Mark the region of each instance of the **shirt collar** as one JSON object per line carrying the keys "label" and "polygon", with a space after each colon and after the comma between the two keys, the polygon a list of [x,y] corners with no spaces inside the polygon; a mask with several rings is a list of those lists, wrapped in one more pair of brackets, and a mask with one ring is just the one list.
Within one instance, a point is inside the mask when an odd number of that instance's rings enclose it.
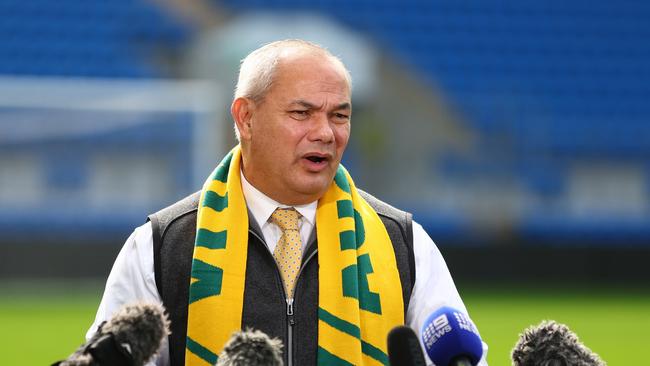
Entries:
{"label": "shirt collar", "polygon": [[265,225],[273,213],[278,207],[283,208],[293,207],[301,214],[303,218],[313,226],[314,226],[317,205],[317,201],[302,205],[288,206],[280,203],[272,199],[261,192],[248,182],[241,170],[240,171],[243,192],[248,208],[255,219],[261,227]]}

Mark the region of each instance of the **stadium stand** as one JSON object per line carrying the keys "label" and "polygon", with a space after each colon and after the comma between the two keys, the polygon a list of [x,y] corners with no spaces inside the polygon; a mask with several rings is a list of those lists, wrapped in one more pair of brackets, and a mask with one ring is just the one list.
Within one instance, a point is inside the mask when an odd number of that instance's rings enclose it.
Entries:
{"label": "stadium stand", "polygon": [[59,1],[37,0],[32,1],[2,0],[0,4],[0,13],[4,15],[0,25],[0,74],[39,76],[80,76],[141,78],[166,76],[151,56],[151,48],[161,47],[174,48],[188,39],[190,28],[162,10],[152,2],[139,0],[91,1],[67,0]]}
{"label": "stadium stand", "polygon": [[[555,208],[531,205],[522,212],[516,223],[525,239],[544,239],[561,236],[568,242],[595,241],[610,242],[617,234],[621,243],[646,243],[649,236],[650,167],[647,162],[650,151],[650,103],[650,44],[646,41],[650,31],[650,4],[643,2],[621,4],[605,1],[575,1],[563,3],[526,1],[510,2],[488,1],[479,2],[376,1],[349,2],[345,1],[309,2],[293,0],[249,1],[222,1],[236,12],[263,8],[288,13],[297,10],[311,10],[326,13],[348,26],[370,34],[389,52],[394,53],[404,64],[417,70],[434,87],[442,89],[456,107],[464,113],[468,127],[478,133],[479,138],[472,155],[448,155],[433,163],[441,174],[453,179],[482,178],[512,178],[534,195],[555,203]],[[578,217],[569,197],[573,170],[577,167],[600,164],[632,166],[638,172],[640,194],[635,198],[646,203],[613,204],[612,217],[628,206],[636,214],[610,220],[595,213],[591,218]],[[621,180],[637,179],[622,175]],[[595,175],[592,180],[596,183],[601,176]],[[598,201],[599,197],[595,195],[589,200]],[[610,191],[610,195],[625,194]]]}
{"label": "stadium stand", "polygon": [[[489,1],[473,2],[388,1],[210,0],[234,14],[264,10],[284,13],[289,20],[296,10],[322,13],[370,37],[385,51],[422,76],[430,86],[443,91],[454,108],[463,112],[465,127],[477,133],[478,138],[470,151],[432,157],[431,167],[449,182],[473,179],[515,181],[528,197],[512,224],[522,238],[543,240],[557,236],[573,242],[579,239],[608,242],[618,234],[617,242],[631,244],[650,243],[650,121],[650,42],[650,3],[639,1],[622,4],[609,1],[542,2],[529,0],[514,2]],[[195,29],[149,1],[92,1],[4,0],[0,2],[0,12],[5,15],[0,27],[0,74],[39,76],[81,76],[131,78],[154,78],[174,76],[156,57],[158,49],[178,49],[196,34]],[[420,216],[428,228],[455,235],[466,231],[463,217],[448,222],[435,212],[422,212]],[[73,184],[81,173],[73,171],[63,175],[53,174],[53,184]],[[616,192],[616,179],[628,182],[620,186],[631,187],[632,192]],[[599,165],[614,167],[620,178],[598,169]],[[573,198],[575,191],[593,193]],[[603,194],[612,207],[602,207]],[[604,214],[584,215],[595,208]],[[601,188],[589,190],[590,182]]]}

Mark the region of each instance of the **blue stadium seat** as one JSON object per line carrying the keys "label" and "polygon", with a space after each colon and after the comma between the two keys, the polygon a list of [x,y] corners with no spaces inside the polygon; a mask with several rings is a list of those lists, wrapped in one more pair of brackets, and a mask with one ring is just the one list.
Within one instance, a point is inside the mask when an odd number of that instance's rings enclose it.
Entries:
{"label": "blue stadium seat", "polygon": [[3,16],[0,29],[0,74],[55,76],[144,77],[164,76],[154,65],[142,60],[132,49],[144,45],[164,45],[176,48],[189,34],[189,29],[160,10],[156,5],[145,0],[83,1],[66,0],[60,1],[35,0],[30,1],[3,0],[0,4]]}

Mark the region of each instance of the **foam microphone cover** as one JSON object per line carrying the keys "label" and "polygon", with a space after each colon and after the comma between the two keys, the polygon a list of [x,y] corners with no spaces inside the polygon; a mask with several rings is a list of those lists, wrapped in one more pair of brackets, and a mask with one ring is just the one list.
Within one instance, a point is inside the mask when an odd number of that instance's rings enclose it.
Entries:
{"label": "foam microphone cover", "polygon": [[162,306],[154,303],[137,303],[124,306],[107,321],[103,323],[92,337],[74,353],[65,360],[54,364],[62,366],[111,366],[115,365],[134,366],[142,366],[155,355],[160,347],[162,341],[169,333],[169,322]]}
{"label": "foam microphone cover", "polygon": [[415,333],[410,327],[404,326],[399,326],[392,329],[388,335],[387,342],[388,354],[390,365],[395,366],[426,366],[426,364],[419,340]]}
{"label": "foam microphone cover", "polygon": [[281,358],[282,342],[278,339],[274,338],[272,339],[266,334],[258,330],[247,329],[247,330],[234,333],[226,343],[218,358],[216,366],[283,366],[282,356]]}
{"label": "foam microphone cover", "polygon": [[449,307],[442,307],[430,315],[424,323],[422,331],[422,337],[425,349],[430,359],[438,366],[444,366],[468,363],[473,366],[479,362],[483,353],[482,342],[476,327],[467,314],[459,310]]}
{"label": "foam microphone cover", "polygon": [[580,342],[577,336],[565,325],[552,321],[543,321],[539,325],[527,328],[521,335],[512,352],[512,356],[513,366],[604,366],[605,364],[598,355],[594,353]]}

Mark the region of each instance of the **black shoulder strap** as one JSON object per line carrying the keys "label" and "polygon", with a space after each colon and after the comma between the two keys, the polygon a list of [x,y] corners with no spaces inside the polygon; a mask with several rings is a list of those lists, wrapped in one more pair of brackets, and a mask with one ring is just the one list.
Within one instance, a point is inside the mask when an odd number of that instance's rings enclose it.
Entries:
{"label": "black shoulder strap", "polygon": [[406,216],[405,241],[408,251],[408,258],[411,277],[411,288],[414,288],[416,279],[416,268],[415,263],[413,242],[414,242],[413,234],[412,219],[412,214],[407,212],[406,211]]}
{"label": "black shoulder strap", "polygon": [[410,275],[411,289],[413,289],[415,285],[416,277],[416,269],[414,252],[412,218],[412,213],[406,212],[400,210],[398,211],[404,215],[404,225],[398,225],[400,229],[402,237],[404,238],[404,243],[407,249],[408,261]]}
{"label": "black shoulder strap", "polygon": [[169,224],[179,217],[191,211],[196,209],[201,191],[194,193],[170,206],[148,216],[147,220],[151,223],[152,228],[153,252],[155,279],[157,289],[162,299],[163,296],[162,275],[162,268],[161,251],[164,241],[165,231]]}
{"label": "black shoulder strap", "polygon": [[158,292],[161,297],[163,296],[161,275],[162,271],[161,266],[161,260],[160,256],[162,244],[162,235],[159,218],[156,214],[151,214],[147,220],[151,223],[152,229],[153,248],[154,266],[155,281]]}

